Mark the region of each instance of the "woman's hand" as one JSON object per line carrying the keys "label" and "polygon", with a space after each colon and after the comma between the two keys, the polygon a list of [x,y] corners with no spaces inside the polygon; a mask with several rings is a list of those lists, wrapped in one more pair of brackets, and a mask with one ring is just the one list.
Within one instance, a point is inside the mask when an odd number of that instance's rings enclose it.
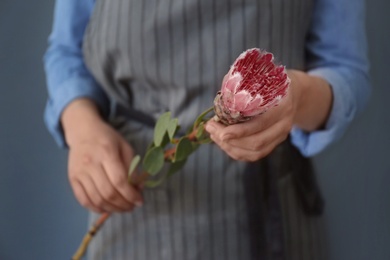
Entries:
{"label": "woman's hand", "polygon": [[211,120],[206,124],[206,129],[210,134],[211,139],[224,151],[231,157],[236,160],[253,162],[259,160],[267,155],[279,144],[286,139],[292,127],[296,109],[295,101],[290,88],[286,96],[277,107],[273,107],[263,114],[243,123],[226,126]]}
{"label": "woman's hand", "polygon": [[69,180],[76,198],[80,204],[89,209],[96,212],[114,212],[131,211],[136,206],[141,206],[143,200],[138,188],[132,186],[128,183],[127,176],[127,171],[133,155],[132,149],[125,139],[110,126],[101,119],[95,105],[90,100],[84,99],[80,99],[74,101],[67,107],[62,116],[62,122],[64,129],[67,142],[69,146],[68,173]]}
{"label": "woman's hand", "polygon": [[303,72],[297,71],[287,71],[291,80],[291,84],[286,96],[279,105],[270,109],[265,113],[246,122],[229,126],[225,126],[212,120],[207,123],[206,129],[210,134],[211,139],[224,151],[231,157],[236,160],[254,162],[266,156],[273,151],[273,149],[287,138],[293,126],[296,125],[307,131],[312,131],[321,128],[327,119],[330,110],[332,99],[331,89],[328,83],[322,79],[310,76]]}

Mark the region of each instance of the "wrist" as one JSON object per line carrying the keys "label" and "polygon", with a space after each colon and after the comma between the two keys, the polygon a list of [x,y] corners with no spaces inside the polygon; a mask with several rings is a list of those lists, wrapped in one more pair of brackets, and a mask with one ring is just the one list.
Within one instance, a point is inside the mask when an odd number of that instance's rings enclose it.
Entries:
{"label": "wrist", "polygon": [[290,88],[291,94],[293,98],[294,108],[294,124],[296,124],[300,117],[301,112],[304,108],[306,92],[307,92],[307,84],[305,84],[305,80],[303,78],[307,76],[307,74],[301,71],[295,70],[288,70],[288,75],[291,81]]}
{"label": "wrist", "polygon": [[310,132],[323,128],[327,120],[331,109],[333,97],[329,83],[324,79],[310,75],[302,71],[292,70],[287,73],[291,79],[291,88],[294,100],[295,106],[294,124],[303,130]]}
{"label": "wrist", "polygon": [[91,131],[103,122],[97,106],[92,100],[85,98],[81,98],[73,101],[65,108],[63,112],[61,117],[61,121],[63,128],[66,141],[69,147],[75,143],[86,137],[91,135]]}

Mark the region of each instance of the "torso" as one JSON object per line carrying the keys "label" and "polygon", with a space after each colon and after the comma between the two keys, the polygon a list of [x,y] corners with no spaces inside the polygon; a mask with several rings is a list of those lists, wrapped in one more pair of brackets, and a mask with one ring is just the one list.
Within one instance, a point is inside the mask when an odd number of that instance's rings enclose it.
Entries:
{"label": "torso", "polygon": [[[290,68],[304,70],[305,39],[310,23],[312,0],[241,0],[217,1],[203,0],[169,1],[147,0],[138,1],[130,0],[98,0],[84,39],[85,61],[93,74],[110,96],[118,102],[155,117],[168,110],[178,119],[184,129],[191,125],[196,116],[211,105],[223,77],[236,57],[246,49],[256,47],[273,52],[278,60]],[[232,161],[214,145],[206,145],[191,157],[184,169],[158,188],[145,191],[145,206],[130,214],[115,215],[105,227],[91,248],[90,259],[131,259],[138,260],[161,259],[177,260],[196,259],[267,259],[269,252],[265,247],[266,231],[261,219],[263,214],[259,205],[264,204],[263,175],[255,164],[249,169],[247,164]],[[143,154],[152,137],[152,129],[138,122],[127,121],[123,127],[124,118],[114,116],[112,122],[126,137],[139,154]]]}

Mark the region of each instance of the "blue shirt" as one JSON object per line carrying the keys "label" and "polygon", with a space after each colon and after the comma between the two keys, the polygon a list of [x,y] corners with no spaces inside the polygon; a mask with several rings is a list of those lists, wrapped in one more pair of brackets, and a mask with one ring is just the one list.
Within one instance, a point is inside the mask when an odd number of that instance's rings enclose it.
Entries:
{"label": "blue shirt", "polygon": [[[311,26],[306,44],[308,56],[307,65],[308,73],[325,79],[331,86],[333,94],[333,102],[331,112],[324,129],[307,133],[296,127],[292,128],[291,135],[292,142],[301,152],[305,156],[313,156],[321,151],[330,144],[340,138],[353,118],[361,111],[367,102],[370,91],[368,72],[367,47],[365,33],[365,11],[364,0],[315,0]],[[82,51],[82,43],[84,32],[89,20],[95,0],[57,0],[56,4],[53,29],[49,39],[49,46],[44,59],[49,97],[45,111],[45,123],[59,145],[66,146],[60,119],[63,109],[72,101],[77,98],[86,97],[94,100],[104,114],[108,113],[109,103],[108,98],[85,66]]]}

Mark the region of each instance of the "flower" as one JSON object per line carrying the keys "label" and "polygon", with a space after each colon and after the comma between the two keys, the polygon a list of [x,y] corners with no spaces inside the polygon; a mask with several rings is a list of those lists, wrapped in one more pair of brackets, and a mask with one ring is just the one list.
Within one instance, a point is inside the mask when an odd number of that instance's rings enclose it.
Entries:
{"label": "flower", "polygon": [[270,108],[279,104],[279,103],[286,94],[291,81],[290,80],[283,65],[276,65],[274,62],[274,57],[272,53],[253,48],[242,53],[235,61],[226,75],[223,80],[221,89],[217,94],[214,101],[214,109],[216,114],[217,120],[227,125],[243,122],[248,120],[267,111]]}

